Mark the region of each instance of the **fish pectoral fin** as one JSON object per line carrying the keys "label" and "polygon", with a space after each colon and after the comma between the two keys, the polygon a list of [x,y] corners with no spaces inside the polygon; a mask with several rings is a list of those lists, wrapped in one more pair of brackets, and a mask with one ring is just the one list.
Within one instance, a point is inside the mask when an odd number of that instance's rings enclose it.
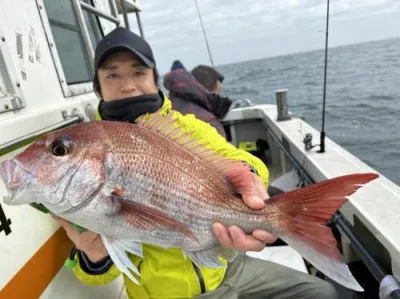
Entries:
{"label": "fish pectoral fin", "polygon": [[168,229],[176,231],[181,233],[190,238],[196,239],[194,234],[185,224],[180,222],[167,214],[154,208],[138,203],[124,199],[120,199],[121,208],[119,214],[130,224],[134,227],[138,229],[146,229],[153,230],[158,228],[161,229]]}
{"label": "fish pectoral fin", "polygon": [[116,240],[116,242],[120,244],[120,246],[124,248],[125,250],[126,251],[130,253],[140,257],[143,258],[142,245],[140,242],[138,242],[130,240]]}
{"label": "fish pectoral fin", "polygon": [[211,268],[216,268],[227,267],[219,258],[220,257],[225,259],[230,262],[235,259],[239,252],[233,249],[225,248],[217,246],[212,248],[203,250],[195,251],[185,251],[185,254],[190,257],[193,262],[199,267],[204,266]]}
{"label": "fish pectoral fin", "polygon": [[[101,236],[103,243],[107,250],[110,257],[118,269],[128,277],[132,280],[133,283],[140,285],[139,281],[135,277],[132,272],[139,276],[141,275],[138,270],[128,257],[126,253],[127,248],[125,248],[126,242],[122,242],[114,239],[109,238],[101,234]],[[131,248],[134,251],[138,251],[137,247]],[[133,247],[132,245],[128,247]],[[141,248],[140,251],[141,253]]]}

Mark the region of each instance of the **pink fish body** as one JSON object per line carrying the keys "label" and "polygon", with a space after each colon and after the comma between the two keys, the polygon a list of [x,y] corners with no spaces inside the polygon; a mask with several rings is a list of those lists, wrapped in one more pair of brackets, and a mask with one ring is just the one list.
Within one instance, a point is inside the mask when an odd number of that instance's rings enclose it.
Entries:
{"label": "pink fish body", "polygon": [[228,225],[237,225],[249,233],[257,228],[266,230],[277,235],[301,254],[318,269],[339,283],[351,289],[362,290],[342,259],[335,240],[329,227],[325,226],[335,211],[362,185],[378,177],[373,173],[354,174],[332,179],[277,196],[267,201],[265,208],[258,210],[249,209],[235,192],[233,185],[242,187],[243,192],[251,192],[253,175],[243,162],[229,160],[214,153],[191,138],[190,134],[176,127],[172,116],[153,115],[149,120],[136,125],[116,122],[91,122],[63,129],[40,138],[23,152],[13,159],[0,164],[0,174],[9,191],[3,201],[7,204],[28,204],[34,202],[44,204],[52,213],[100,234],[107,249],[115,264],[134,281],[138,283],[129,270],[139,273],[126,256],[125,251],[141,256],[141,244],[145,243],[165,247],[178,247],[199,266],[224,267],[218,256],[232,261],[238,252],[220,247],[212,232],[212,224],[218,222]]}

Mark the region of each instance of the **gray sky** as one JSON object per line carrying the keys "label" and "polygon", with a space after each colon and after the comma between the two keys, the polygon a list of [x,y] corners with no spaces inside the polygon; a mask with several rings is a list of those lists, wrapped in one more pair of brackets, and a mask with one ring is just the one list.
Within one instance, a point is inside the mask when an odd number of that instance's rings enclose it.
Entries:
{"label": "gray sky", "polygon": [[[215,65],[217,65],[316,49],[324,47],[325,39],[324,33],[326,18],[326,0],[198,0]],[[210,64],[196,9],[194,0],[141,0],[141,15],[146,39],[150,42],[156,57],[157,63],[161,73],[168,71],[173,60],[179,59],[189,68],[201,63]],[[331,0],[330,28],[329,45],[334,46],[400,36],[400,0]],[[131,28],[136,31],[137,24],[134,15],[131,15]]]}

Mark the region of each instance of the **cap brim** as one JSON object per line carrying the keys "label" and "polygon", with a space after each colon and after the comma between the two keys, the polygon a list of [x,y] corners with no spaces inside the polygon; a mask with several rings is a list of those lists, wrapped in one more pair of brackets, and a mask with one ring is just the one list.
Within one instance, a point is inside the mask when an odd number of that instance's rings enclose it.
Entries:
{"label": "cap brim", "polygon": [[134,53],[143,63],[145,65],[150,68],[154,68],[155,67],[155,63],[142,54],[136,50],[126,45],[120,45],[111,47],[105,50],[101,56],[100,57],[97,63],[96,68],[97,69],[103,64],[107,57],[114,53],[124,50],[128,50]]}

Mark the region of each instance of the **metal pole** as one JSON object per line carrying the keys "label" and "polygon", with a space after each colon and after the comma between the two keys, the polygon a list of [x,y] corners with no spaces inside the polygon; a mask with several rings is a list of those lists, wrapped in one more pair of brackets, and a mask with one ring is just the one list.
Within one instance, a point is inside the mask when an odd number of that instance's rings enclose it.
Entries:
{"label": "metal pole", "polygon": [[94,51],[91,42],[90,37],[85,21],[83,14],[82,8],[81,7],[80,0],[73,0],[72,2],[74,6],[77,16],[79,26],[82,32],[83,40],[86,48],[89,55],[89,59],[91,63],[92,68],[93,70]]}
{"label": "metal pole", "polygon": [[289,120],[291,119],[289,112],[287,100],[287,89],[279,89],[275,91],[276,95],[277,111],[277,119],[278,121]]}
{"label": "metal pole", "polygon": [[198,15],[201,25],[202,30],[208,52],[210,61],[211,62],[211,66],[214,67],[214,65],[212,57],[210,48],[208,42],[204,26],[201,16],[199,8],[197,1],[198,0],[194,0],[196,7]]}
{"label": "metal pole", "polygon": [[129,29],[130,29],[129,21],[128,18],[126,10],[125,1],[126,0],[120,0],[120,3],[123,14],[125,25],[126,28]]}
{"label": "metal pole", "polygon": [[145,38],[143,29],[140,16],[139,11],[140,10],[137,10],[135,11],[138,25],[141,37],[144,39]]}

